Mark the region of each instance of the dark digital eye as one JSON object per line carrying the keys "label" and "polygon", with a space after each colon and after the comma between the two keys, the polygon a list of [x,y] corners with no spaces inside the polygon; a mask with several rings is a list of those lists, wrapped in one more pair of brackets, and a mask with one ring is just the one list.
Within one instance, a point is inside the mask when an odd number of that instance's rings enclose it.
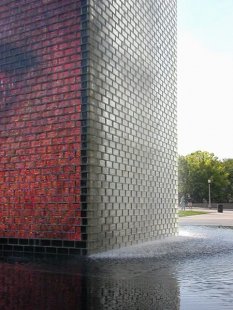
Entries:
{"label": "dark digital eye", "polygon": [[11,43],[4,43],[0,44],[0,71],[3,72],[11,74],[14,73],[22,73],[33,67],[37,64],[37,60],[35,55],[32,52],[24,50],[18,47],[16,47]]}

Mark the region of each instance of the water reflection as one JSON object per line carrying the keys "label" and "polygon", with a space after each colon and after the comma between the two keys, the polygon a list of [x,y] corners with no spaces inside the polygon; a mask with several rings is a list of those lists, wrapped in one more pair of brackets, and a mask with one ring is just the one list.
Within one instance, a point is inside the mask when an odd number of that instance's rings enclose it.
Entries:
{"label": "water reflection", "polygon": [[33,261],[5,260],[0,262],[0,309],[7,310],[17,309],[35,310],[66,309],[70,310],[77,309],[97,310],[108,309],[150,310],[154,309],[189,310],[196,309],[200,310],[215,309],[232,309],[233,297],[231,286],[233,279],[233,230],[216,228],[201,227],[189,227],[181,231],[181,236],[175,239],[168,239],[162,242],[149,243],[144,245],[117,251],[112,251],[83,260],[78,259]]}
{"label": "water reflection", "polygon": [[181,309],[185,310],[186,309],[232,309],[233,299],[232,287],[233,279],[233,253],[222,254],[217,254],[213,256],[198,258],[191,261],[186,261],[181,265],[177,265],[177,278],[180,283],[181,299]]}
{"label": "water reflection", "polygon": [[66,260],[66,264],[57,261],[55,265],[50,262],[42,263],[17,263],[1,262],[0,267],[0,309],[8,310],[15,309],[77,309],[130,309],[134,310],[161,309],[179,309],[178,289],[176,280],[171,274],[171,270],[167,269],[155,270],[149,274],[141,262],[127,262],[115,263],[111,262],[80,261],[78,262],[70,261],[68,265]]}
{"label": "water reflection", "polygon": [[23,309],[27,310],[42,309],[81,309],[82,299],[81,272],[80,274],[70,275],[45,271],[38,269],[36,265],[24,264],[20,264],[16,263],[12,264],[2,262],[0,265],[0,309],[4,310]]}
{"label": "water reflection", "polygon": [[160,268],[155,265],[153,261],[122,261],[119,263],[110,263],[102,261],[104,263],[103,268],[98,264],[98,271],[95,278],[88,277],[87,286],[88,296],[95,296],[95,298],[88,298],[87,309],[128,309],[132,310],[161,309],[179,309],[179,290],[172,268]]}

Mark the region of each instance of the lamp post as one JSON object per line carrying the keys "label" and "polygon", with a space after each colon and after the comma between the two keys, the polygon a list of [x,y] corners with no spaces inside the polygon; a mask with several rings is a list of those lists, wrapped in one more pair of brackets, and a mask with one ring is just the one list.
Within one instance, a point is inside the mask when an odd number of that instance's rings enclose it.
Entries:
{"label": "lamp post", "polygon": [[211,186],[211,181],[212,180],[208,179],[208,183],[209,193],[209,205],[208,203],[209,210],[211,207],[211,191],[210,184]]}

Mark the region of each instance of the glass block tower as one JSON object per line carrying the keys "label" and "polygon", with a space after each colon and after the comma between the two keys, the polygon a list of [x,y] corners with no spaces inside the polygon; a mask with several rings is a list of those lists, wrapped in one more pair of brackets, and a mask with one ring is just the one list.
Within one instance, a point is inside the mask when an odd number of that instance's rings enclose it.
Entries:
{"label": "glass block tower", "polygon": [[176,134],[176,1],[152,0],[132,0],[126,1],[102,0],[2,0],[0,6],[0,154],[0,252],[14,252],[56,254],[89,254],[173,235],[177,233],[176,212],[177,199]]}

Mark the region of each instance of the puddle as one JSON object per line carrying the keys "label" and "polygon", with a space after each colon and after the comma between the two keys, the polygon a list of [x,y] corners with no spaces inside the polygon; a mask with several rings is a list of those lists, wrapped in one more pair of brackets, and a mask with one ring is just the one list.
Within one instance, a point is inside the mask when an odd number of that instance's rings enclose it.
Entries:
{"label": "puddle", "polygon": [[101,309],[130,309],[134,310],[165,309],[199,310],[218,309],[232,309],[233,295],[231,287],[233,282],[233,230],[228,228],[200,227],[181,227],[179,236],[119,250],[111,251],[92,256],[86,260],[70,259],[59,261],[20,262],[16,259],[9,261],[0,261],[0,309],[31,309],[70,309]]}

